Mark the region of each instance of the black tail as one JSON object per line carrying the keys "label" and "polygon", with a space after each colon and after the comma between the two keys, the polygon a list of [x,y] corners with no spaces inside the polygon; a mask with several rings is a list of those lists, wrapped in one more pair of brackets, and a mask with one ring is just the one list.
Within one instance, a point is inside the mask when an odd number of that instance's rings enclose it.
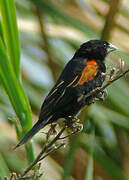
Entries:
{"label": "black tail", "polygon": [[23,138],[13,149],[14,150],[25,143],[33,137],[41,128],[45,127],[46,123],[47,122],[42,121],[44,122],[38,121],[32,128]]}

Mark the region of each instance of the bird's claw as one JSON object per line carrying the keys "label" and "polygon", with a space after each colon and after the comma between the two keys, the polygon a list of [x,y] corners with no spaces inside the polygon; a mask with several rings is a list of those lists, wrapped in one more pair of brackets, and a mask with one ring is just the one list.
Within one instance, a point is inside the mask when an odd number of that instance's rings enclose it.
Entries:
{"label": "bird's claw", "polygon": [[80,119],[76,117],[69,116],[66,121],[66,123],[65,121],[66,125],[70,130],[71,132],[71,130],[74,131],[78,131],[79,132],[83,129],[83,125],[80,123]]}
{"label": "bird's claw", "polygon": [[106,89],[102,91],[100,90],[99,89],[97,93],[96,94],[95,100],[96,99],[97,100],[104,101],[106,99],[107,95],[107,90]]}
{"label": "bird's claw", "polygon": [[101,90],[101,88],[99,87],[97,88],[92,91],[92,94],[94,98],[91,99],[91,103],[90,104],[94,102],[95,100],[99,100],[104,101],[107,96],[107,91],[105,90]]}

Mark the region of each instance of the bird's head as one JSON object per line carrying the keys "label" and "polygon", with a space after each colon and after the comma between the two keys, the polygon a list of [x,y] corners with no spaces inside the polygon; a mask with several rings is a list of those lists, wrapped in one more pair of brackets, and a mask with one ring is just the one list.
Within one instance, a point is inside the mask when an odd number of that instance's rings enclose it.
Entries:
{"label": "bird's head", "polygon": [[97,59],[103,61],[107,54],[108,54],[113,51],[115,51],[117,48],[113,45],[112,44],[105,41],[99,40],[91,40],[89,41],[88,41],[82,44],[78,50],[76,52],[74,57],[81,57],[91,59]]}

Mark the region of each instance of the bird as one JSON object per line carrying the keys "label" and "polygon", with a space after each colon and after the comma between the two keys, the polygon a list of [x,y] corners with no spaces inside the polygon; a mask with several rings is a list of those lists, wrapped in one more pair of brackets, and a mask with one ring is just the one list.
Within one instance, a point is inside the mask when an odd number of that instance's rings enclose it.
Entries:
{"label": "bird", "polygon": [[89,97],[86,95],[91,92],[97,88],[101,87],[105,79],[106,67],[104,61],[106,56],[111,52],[117,49],[114,45],[106,41],[100,40],[89,40],[81,45],[76,51],[71,59],[66,65],[63,70],[54,86],[48,94],[45,99],[41,107],[38,120],[30,130],[21,140],[14,149],[24,144],[34,136],[39,130],[43,128],[47,125],[57,121],[58,119],[63,118],[69,121],[69,117],[74,118],[79,112],[83,107],[89,104]]}

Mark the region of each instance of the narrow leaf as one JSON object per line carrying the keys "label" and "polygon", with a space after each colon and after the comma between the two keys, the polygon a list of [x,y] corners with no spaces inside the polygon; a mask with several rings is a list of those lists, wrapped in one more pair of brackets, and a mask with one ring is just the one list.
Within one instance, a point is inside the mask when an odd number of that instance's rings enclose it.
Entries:
{"label": "narrow leaf", "polygon": [[[26,95],[25,94],[24,90],[19,80],[20,79],[17,79],[13,70],[13,68],[9,60],[8,61],[8,57],[6,54],[5,46],[4,46],[2,41],[0,38],[0,79],[2,83],[4,88],[8,95],[11,102],[16,113],[19,118],[23,130],[23,134],[25,134],[32,126],[32,120],[30,106]],[[29,157],[29,161],[31,158],[31,163],[34,159],[32,147],[30,142],[29,145],[26,146],[31,148],[30,149],[28,148],[30,152]],[[28,154],[28,151],[27,152]]]}
{"label": "narrow leaf", "polygon": [[14,0],[0,0],[0,4],[1,18],[3,31],[5,43],[6,45],[9,57],[13,66],[14,72],[16,73],[17,77],[19,77],[20,69],[20,50],[19,45],[18,30],[17,26],[16,17],[15,9]]}
{"label": "narrow leaf", "polygon": [[5,161],[1,153],[0,156],[0,180],[1,178],[4,179],[4,177],[9,175],[9,170]]}
{"label": "narrow leaf", "polygon": [[95,136],[94,132],[95,134],[94,130],[94,128],[92,131],[91,144],[89,156],[89,160],[86,172],[85,180],[93,180],[93,169],[94,167],[93,168],[94,164],[93,159],[94,145],[94,138]]}

